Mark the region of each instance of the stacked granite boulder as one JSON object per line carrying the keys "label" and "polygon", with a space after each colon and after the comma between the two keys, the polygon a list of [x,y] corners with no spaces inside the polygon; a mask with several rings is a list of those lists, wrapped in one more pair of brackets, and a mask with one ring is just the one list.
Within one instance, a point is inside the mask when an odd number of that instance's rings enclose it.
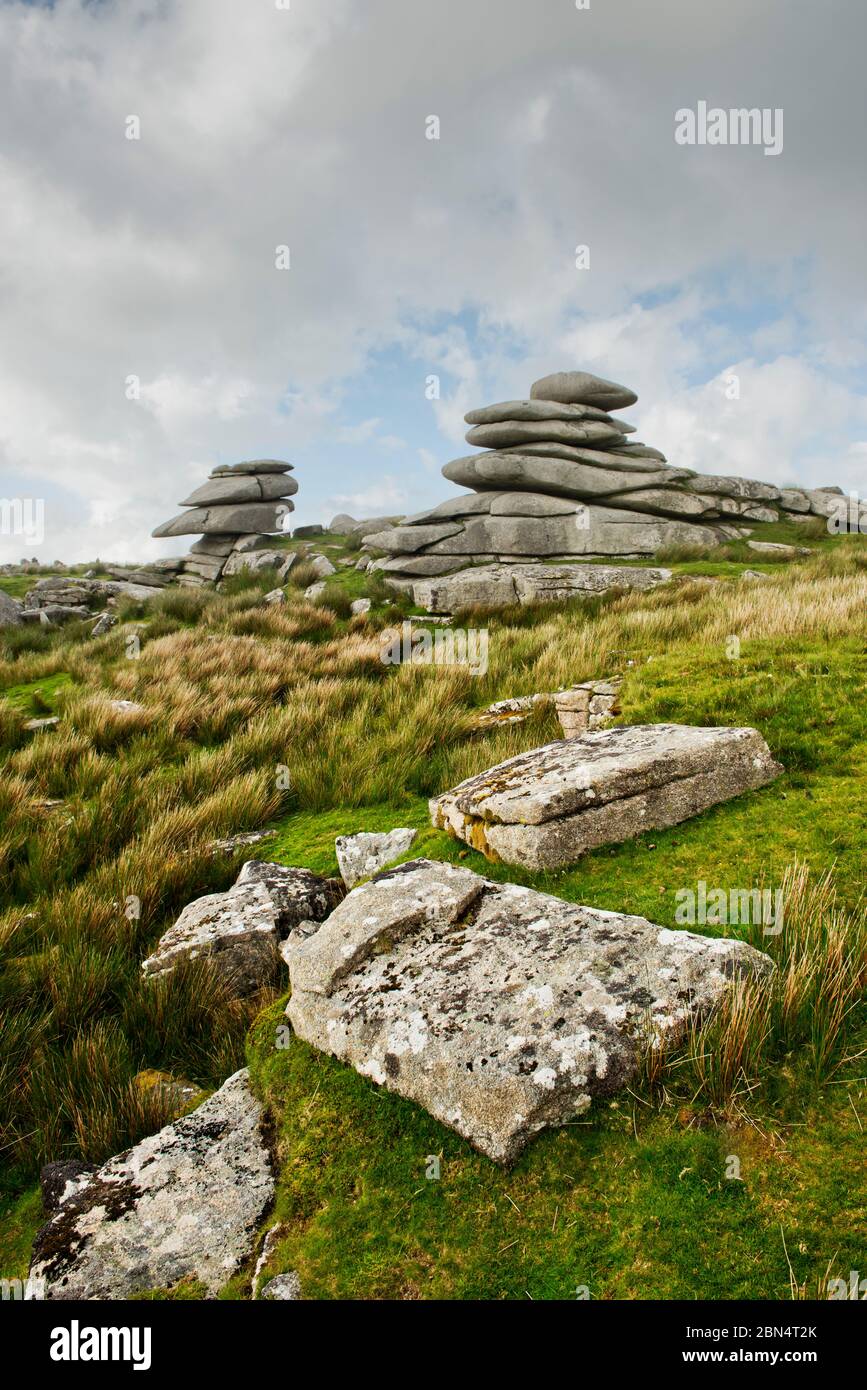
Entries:
{"label": "stacked granite boulder", "polygon": [[661,451],[630,439],[635,427],[610,412],[627,408],[638,400],[633,390],[579,370],[548,375],[532,385],[529,399],[494,404],[467,413],[467,441],[486,450],[448,463],[442,470],[446,479],[472,490],[404,520],[402,525],[364,536],[366,545],[387,553],[376,564],[396,586],[414,591],[416,583],[480,565],[492,566],[542,560],[553,563],[582,559],[641,558],[673,545],[712,545],[750,534],[750,524],[776,521],[780,515],[827,515],[830,489],[811,492],[733,477],[716,477],[670,466]]}
{"label": "stacked granite boulder", "polygon": [[265,459],[218,466],[209,474],[209,480],[178,505],[189,509],[155,529],[151,534],[156,538],[197,534],[203,538],[193,544],[189,555],[185,557],[179,583],[196,587],[237,573],[244,567],[256,569],[263,564],[289,565],[295,557],[267,549],[269,535],[283,533],[283,518],[295,508],[291,498],[297,491],[297,482],[288,476],[293,465],[279,460]]}

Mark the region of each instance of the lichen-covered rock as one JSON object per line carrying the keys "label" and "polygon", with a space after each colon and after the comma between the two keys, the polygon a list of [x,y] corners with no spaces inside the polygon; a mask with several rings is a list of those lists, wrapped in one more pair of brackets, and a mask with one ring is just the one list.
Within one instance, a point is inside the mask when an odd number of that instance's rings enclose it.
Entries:
{"label": "lichen-covered rock", "polygon": [[182,961],[208,957],[231,993],[242,998],[273,982],[279,969],[277,915],[270,893],[262,883],[247,882],[235,885],[226,892],[207,895],[187,904],[174,926],[163,935],[152,954],[142,964],[143,973],[149,979],[171,972]]}
{"label": "lichen-covered rock", "polygon": [[259,861],[247,861],[242,867],[234,886],[225,892],[207,895],[188,904],[172,928],[165,933],[141,968],[148,979],[171,972],[181,960],[207,957],[214,965],[229,991],[240,998],[275,982],[280,966],[279,942],[303,921],[321,922],[345,896],[340,880],[323,878],[306,869]]}
{"label": "lichen-covered rock", "polygon": [[617,589],[649,590],[671,580],[671,571],[660,568],[637,568],[596,564],[535,565],[506,563],[468,568],[449,576],[412,582],[414,601],[429,612],[447,614],[471,606],[493,607],[519,603],[562,601]]}
{"label": "lichen-covered rock", "polygon": [[0,589],[0,627],[17,626],[22,623],[21,613],[22,607],[20,602]]}
{"label": "lichen-covered rock", "polygon": [[392,862],[411,847],[417,835],[416,829],[404,827],[385,832],[360,832],[352,835],[336,837],[335,845],[336,855],[342,877],[348,889],[352,889],[361,879],[372,875]]}
{"label": "lichen-covered rock", "polygon": [[96,1170],[95,1165],[74,1159],[54,1161],[43,1166],[39,1176],[41,1194],[44,1208],[47,1214],[51,1214],[59,1208],[63,1201],[87,1181]]}
{"label": "lichen-covered rock", "polygon": [[336,569],[332,562],[325,556],[321,554],[316,554],[309,557],[307,564],[311,572],[315,574],[317,580],[321,580],[336,574]]}
{"label": "lichen-covered rock", "polygon": [[222,567],[222,577],[227,578],[240,573],[245,570],[251,573],[256,573],[267,568],[274,568],[282,581],[296,558],[294,554],[289,558],[285,552],[271,549],[255,549],[248,551],[233,550]]}
{"label": "lichen-covered rock", "polygon": [[263,1299],[287,1301],[296,1301],[301,1299],[301,1289],[300,1278],[297,1272],[293,1271],[288,1273],[275,1276],[265,1286],[261,1295]]}
{"label": "lichen-covered rock", "polygon": [[646,830],[670,827],[738,794],[771,782],[782,770],[756,729],[659,724],[615,727],[533,749],[470,778],[430,802],[431,821],[492,858],[536,869],[558,867],[575,861],[584,851],[631,838]]}
{"label": "lichen-covered rock", "polygon": [[295,946],[289,960],[293,992],[286,1012],[298,1037],[352,1065],[360,1074],[416,1102],[495,1161],[509,1164],[538,1130],[570,1122],[598,1096],[614,1094],[636,1073],[641,1048],[679,1040],[689,1025],[715,1007],[733,976],[773,970],[770,960],[746,944],[664,929],[642,918],[595,910],[512,884],[495,884],[461,867],[421,860],[390,870],[355,889],[317,932]]}
{"label": "lichen-covered rock", "polygon": [[59,1300],[123,1299],[152,1288],[171,1287],[187,1277],[197,1280],[212,1298],[250,1255],[257,1227],[273,1197],[274,1183],[269,1154],[262,1134],[262,1109],[250,1090],[247,1071],[239,1071],[193,1113],[168,1126],[108,1162],[92,1174],[70,1184],[55,1213],[35,1238],[30,1277],[45,1280],[45,1298]]}
{"label": "lichen-covered rock", "polygon": [[273,905],[278,935],[284,937],[303,921],[323,921],[345,897],[344,885],[337,879],[320,876],[307,869],[267,862],[252,860],[243,865],[236,882],[236,886],[256,884],[265,888]]}

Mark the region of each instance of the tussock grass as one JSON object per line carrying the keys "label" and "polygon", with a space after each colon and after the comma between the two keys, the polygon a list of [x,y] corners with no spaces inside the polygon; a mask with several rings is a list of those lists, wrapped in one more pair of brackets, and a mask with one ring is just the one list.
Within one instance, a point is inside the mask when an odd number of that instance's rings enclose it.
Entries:
{"label": "tussock grass", "polygon": [[260,602],[262,596],[281,585],[277,567],[270,565],[256,570],[244,569],[221,581],[221,592],[223,596],[244,598],[248,601]]}
{"label": "tussock grass", "polygon": [[290,589],[303,591],[318,580],[318,575],[316,567],[312,560],[299,559],[290,569],[287,576],[287,583]]}
{"label": "tussock grass", "polygon": [[352,599],[346,591],[333,584],[326,587],[325,591],[314,600],[314,606],[326,609],[338,618],[347,619],[351,616],[351,609]]}
{"label": "tussock grass", "polygon": [[[833,1088],[859,1046],[865,973],[865,918],[850,890],[858,849],[855,811],[860,785],[867,587],[864,548],[842,540],[759,584],[681,578],[669,588],[546,607],[460,615],[460,622],[489,629],[489,670],[476,678],[465,668],[382,664],[377,626],[399,622],[413,607],[372,575],[363,581],[378,607],[368,623],[347,625],[342,615],[361,577],[347,570],[346,602],[309,604],[296,591],[311,581],[299,562],[290,573],[291,603],[263,607],[260,586],[244,583],[236,592],[168,591],[135,616],[142,643],[138,659],[127,657],[123,629],[91,642],[66,629],[42,633],[36,647],[2,639],[0,689],[20,693],[64,675],[69,682],[47,698],[62,720],[51,735],[24,734],[22,706],[0,699],[4,768],[0,802],[0,1147],[25,1176],[43,1161],[76,1153],[102,1160],[161,1124],[156,1102],[131,1084],[136,1071],[149,1065],[212,1087],[243,1061],[245,1033],[269,997],[232,1005],[202,963],[146,985],[140,961],[189,900],[233,882],[238,860],[212,856],[212,839],[271,823],[348,822],[379,807],[386,824],[400,824],[405,808],[509,756],[560,735],[553,711],[539,706],[528,721],[469,738],[479,708],[497,700],[622,672],[624,720],[756,724],[788,769],[781,785],[653,840],[593,854],[563,875],[527,875],[491,864],[428,830],[423,851],[581,901],[667,920],[660,891],[691,873],[729,873],[743,855],[777,873],[823,817],[834,825],[834,855],[848,866],[834,881],[796,865],[783,880],[787,911],[782,935],[753,941],[778,963],[772,981],[739,985],[671,1058],[657,1052],[646,1061],[642,1107],[664,1129],[680,1106],[736,1125],[741,1114],[803,1107]],[[289,1092],[276,1080],[270,1093],[292,1123],[303,1117],[290,1144],[300,1207],[288,1206],[299,1233],[325,1204],[325,1227],[296,1255],[313,1288],[360,1292],[369,1229],[349,1198],[362,1160],[382,1174],[383,1200],[397,1211],[416,1189],[391,1169],[390,1144],[406,1161],[444,1145],[462,1173],[453,1190],[476,1212],[490,1190],[489,1168],[433,1123],[373,1095],[367,1083],[292,1054]],[[630,1114],[621,1152],[605,1125],[539,1141],[511,1194],[549,1228],[556,1217],[541,1195],[563,1187],[556,1153],[568,1150],[567,1173],[582,1161],[581,1137],[632,1164],[636,1123]],[[476,1228],[448,1198],[443,1210],[466,1238],[454,1256],[470,1296],[511,1284],[497,1273],[500,1244],[480,1241],[476,1273],[470,1251]],[[660,1130],[658,1160],[676,1190],[685,1145],[703,1163],[705,1138]],[[349,1257],[344,1275],[327,1268],[331,1219],[358,1232],[358,1265]],[[542,1241],[539,1272],[527,1274],[527,1252],[513,1275],[544,1294],[552,1250]],[[603,1177],[591,1178],[581,1169],[595,1211],[609,1200]],[[391,1252],[373,1284],[392,1295]],[[582,1222],[555,1256],[566,1269]],[[111,711],[113,697],[140,702],[141,713]],[[741,642],[739,662],[724,655],[732,634]],[[782,1075],[794,1077],[785,1096],[773,1088]],[[289,789],[278,786],[277,767],[289,770]],[[376,1227],[390,1249],[385,1214]],[[619,1297],[635,1287],[624,1273]],[[341,1226],[337,1246],[354,1238]]]}
{"label": "tussock grass", "polygon": [[825,1083],[846,1060],[846,1046],[852,1030],[846,1027],[863,1006],[867,976],[867,906],[862,902],[854,911],[841,907],[832,873],[812,877],[807,866],[797,862],[787,867],[780,889],[784,906],[782,928],[778,934],[752,922],[743,932],[752,945],[772,958],[776,968],[768,978],[738,977],[709,1019],[695,1021],[685,1045],[670,1051],[651,1038],[642,1059],[642,1078],[650,1091],[667,1102],[684,1097],[724,1114],[738,1112],[762,1086],[764,1077],[797,1051],[814,1082]]}

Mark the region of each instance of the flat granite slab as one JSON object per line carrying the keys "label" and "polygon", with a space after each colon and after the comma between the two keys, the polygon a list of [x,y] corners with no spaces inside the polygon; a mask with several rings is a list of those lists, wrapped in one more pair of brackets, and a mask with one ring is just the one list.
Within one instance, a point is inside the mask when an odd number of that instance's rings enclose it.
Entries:
{"label": "flat granite slab", "polygon": [[[672,571],[662,568],[620,566],[600,564],[552,564],[499,563],[471,566],[451,575],[437,572],[432,579],[417,579],[412,586],[415,603],[429,612],[449,614],[463,607],[506,605],[520,603],[563,601],[616,589],[649,590],[671,581]],[[401,556],[393,565],[403,573],[414,574],[407,567],[408,561]],[[442,563],[449,557],[421,557]],[[386,572],[392,582],[392,569],[387,567]]]}
{"label": "flat granite slab", "polygon": [[538,1130],[572,1121],[597,1098],[615,1093],[636,1073],[643,1049],[680,1040],[689,1026],[712,1011],[735,977],[771,973],[772,961],[745,943],[666,929],[641,918],[579,906],[515,884],[497,884],[455,865],[417,860],[382,873],[352,891],[313,935],[292,934],[286,946],[293,993],[285,1012],[299,1038],[353,1066],[361,1075],[419,1104],[493,1160],[510,1164]]}
{"label": "flat granite slab", "polygon": [[448,830],[491,859],[538,869],[557,867],[573,862],[587,850],[632,838],[646,830],[673,826],[714,805],[772,781],[782,770],[756,729],[658,724],[615,727],[543,746],[517,756],[467,780],[429,802],[433,826]]}

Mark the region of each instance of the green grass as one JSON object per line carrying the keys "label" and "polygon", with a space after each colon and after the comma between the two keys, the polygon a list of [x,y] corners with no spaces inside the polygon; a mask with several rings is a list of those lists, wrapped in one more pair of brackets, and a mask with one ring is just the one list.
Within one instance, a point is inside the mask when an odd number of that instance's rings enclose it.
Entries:
{"label": "green grass", "polygon": [[67,579],[72,583],[92,569],[96,578],[109,579],[108,571],[96,565],[81,564],[58,571],[52,567],[42,568],[30,573],[15,575],[0,575],[0,589],[15,598],[23,599],[28,592],[35,587],[37,581],[44,578]]}
{"label": "green grass", "polygon": [[[376,1088],[346,1067],[299,1042],[281,1051],[273,1043],[283,1013],[277,1005],[259,1019],[251,1035],[250,1062],[254,1082],[279,1116],[278,1149],[282,1171],[273,1218],[286,1229],[267,1270],[271,1274],[297,1269],[307,1298],[570,1299],[583,1284],[595,1299],[783,1299],[789,1297],[789,1276],[781,1235],[782,1227],[799,1284],[816,1287],[831,1262],[832,1273],[858,1266],[863,1253],[863,1138],[848,1096],[866,1112],[864,1083],[835,1087],[809,1097],[791,1128],[763,1133],[752,1125],[710,1127],[688,1106],[658,1112],[630,1094],[596,1107],[578,1123],[538,1137],[509,1173],[480,1156],[415,1105]],[[729,1155],[739,1157],[742,1182],[726,1178]],[[440,1158],[440,1180],[425,1178],[431,1154]]]}
{"label": "green grass", "polygon": [[[395,619],[390,599],[375,582],[372,622],[357,624],[306,604],[297,590],[280,610],[264,610],[256,584],[222,596],[170,592],[146,610],[140,659],[127,659],[122,631],[97,639],[46,631],[40,650],[21,650],[7,634],[0,666],[0,729],[7,751],[0,800],[0,1004],[7,1031],[0,1049],[0,1143],[7,1165],[0,1247],[8,1276],[20,1270],[42,1210],[32,1182],[39,1163],[81,1152],[98,1161],[158,1127],[129,1090],[134,1074],[148,1065],[212,1088],[242,1062],[245,1036],[255,1083],[273,1111],[282,1163],[276,1214],[286,1227],[269,1272],[299,1268],[306,1297],[570,1298],[581,1284],[595,1297],[788,1298],[790,1289],[781,1225],[798,1286],[815,1291],[830,1262],[832,1275],[858,1267],[866,1234],[859,1152],[867,1104],[858,1054],[867,1044],[861,1010],[846,1020],[843,1049],[820,1068],[802,1019],[789,1044],[769,1052],[759,1091],[728,1108],[699,1095],[692,1064],[684,1064],[663,1097],[645,1086],[534,1142],[507,1175],[421,1111],[301,1044],[274,1048],[281,1007],[269,995],[233,1011],[193,969],[156,990],[141,981],[140,961],[188,900],[232,883],[239,863],[210,856],[209,839],[249,827],[277,829],[252,855],[334,874],[336,835],[412,824],[420,834],[408,855],[454,860],[490,876],[673,926],[678,887],[775,885],[796,860],[834,874],[841,903],[857,912],[865,876],[865,611],[863,538],[849,538],[796,565],[770,565],[767,585],[741,585],[731,560],[719,585],[681,584],[652,594],[471,616],[489,628],[490,670],[478,680],[459,670],[382,666],[376,628]],[[673,828],[588,854],[562,872],[538,874],[494,864],[428,825],[427,797],[508,756],[559,736],[553,713],[540,708],[526,724],[471,737],[475,711],[495,699],[558,686],[623,669],[622,720],[755,725],[786,770],[774,784]],[[34,711],[35,691],[62,719],[53,735],[19,736],[20,715]],[[355,598],[371,579],[347,566],[327,586]],[[141,701],[145,714],[127,718],[107,711],[106,694]],[[142,897],[142,918],[130,924],[118,907],[131,892]],[[744,1183],[724,1178],[728,1154],[741,1156]],[[440,1181],[424,1178],[427,1154],[443,1157]],[[278,766],[289,769],[289,791],[274,786]],[[247,1297],[242,1275],[223,1294]],[[741,643],[738,660],[727,659],[732,635]],[[196,1297],[190,1286],[167,1296]]]}
{"label": "green grass", "polygon": [[37,1184],[22,1187],[15,1181],[0,1186],[0,1278],[26,1280],[33,1238],[45,1219],[40,1192]]}
{"label": "green grass", "polygon": [[23,599],[28,591],[34,587],[35,582],[39,575],[27,574],[25,575],[0,576],[0,590],[17,599]]}
{"label": "green grass", "polygon": [[41,679],[10,686],[0,689],[0,698],[13,708],[28,716],[36,716],[56,711],[58,694],[72,683],[72,676],[67,672],[61,671]]}

